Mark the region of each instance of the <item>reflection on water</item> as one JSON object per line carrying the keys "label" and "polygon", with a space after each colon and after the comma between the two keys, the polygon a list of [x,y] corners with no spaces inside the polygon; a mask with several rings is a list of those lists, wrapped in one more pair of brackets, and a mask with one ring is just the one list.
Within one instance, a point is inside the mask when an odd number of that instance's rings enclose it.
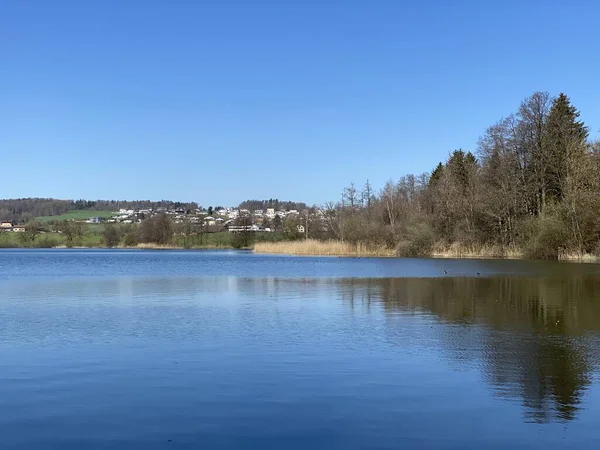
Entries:
{"label": "reflection on water", "polygon": [[[571,427],[570,444],[600,443],[600,432],[589,425],[598,409],[591,399],[598,388],[600,365],[600,278],[588,269],[579,274],[540,276],[512,276],[437,278],[301,278],[225,276],[137,276],[6,277],[0,284],[0,369],[0,407],[19,414],[0,413],[0,428],[11,448],[35,448],[44,443],[57,444],[68,430],[83,448],[90,443],[88,436],[104,437],[100,422],[111,428],[122,448],[130,448],[152,429],[164,439],[188,438],[187,443],[227,448],[243,448],[253,435],[255,447],[282,446],[303,436],[297,448],[397,448],[400,441],[433,448],[525,448],[542,438],[536,427],[543,427],[546,446],[559,445],[562,427]],[[476,441],[472,427],[488,430]],[[161,409],[152,408],[160,398]]]}
{"label": "reflection on water", "polygon": [[[499,397],[521,397],[528,419],[540,422],[556,419],[567,421],[575,418],[585,391],[592,381],[592,373],[598,369],[600,320],[600,277],[586,276],[576,277],[527,278],[523,277],[409,279],[394,278],[352,279],[299,279],[222,277],[218,278],[129,278],[80,280],[76,279],[29,285],[25,302],[32,302],[42,299],[56,307],[78,305],[78,298],[96,304],[91,314],[96,314],[100,308],[125,308],[136,305],[139,310],[151,299],[153,304],[162,304],[166,308],[173,298],[191,300],[187,307],[191,313],[195,310],[194,299],[219,295],[222,307],[224,295],[238,296],[282,302],[298,299],[340,299],[353,311],[361,314],[379,308],[388,318],[385,333],[389,342],[402,346],[407,346],[402,333],[399,341],[394,342],[396,327],[403,327],[402,315],[411,314],[429,314],[440,320],[446,326],[431,327],[426,345],[437,345],[451,362],[477,365],[483,372],[487,381],[493,385]],[[130,322],[126,317],[117,324],[104,323],[102,327],[80,327],[78,339],[88,338],[95,333],[119,335],[126,330],[136,333],[144,332],[136,329],[152,318],[138,315],[138,322]],[[0,332],[2,339],[12,339],[24,325],[21,321],[7,322]],[[37,329],[24,339],[55,333],[55,327],[50,324]],[[22,287],[18,283],[4,290],[9,297]],[[33,320],[44,323],[41,317]],[[95,319],[91,315],[88,325]]]}
{"label": "reflection on water", "polygon": [[380,304],[391,317],[397,312],[421,311],[433,314],[441,320],[459,326],[446,331],[436,342],[458,360],[480,360],[487,379],[501,396],[520,396],[528,418],[542,423],[556,418],[567,421],[575,418],[584,393],[592,379],[592,370],[598,370],[600,318],[600,277],[544,278],[502,278],[388,279],[348,280],[338,281],[342,286],[343,296],[353,308],[355,303]]}

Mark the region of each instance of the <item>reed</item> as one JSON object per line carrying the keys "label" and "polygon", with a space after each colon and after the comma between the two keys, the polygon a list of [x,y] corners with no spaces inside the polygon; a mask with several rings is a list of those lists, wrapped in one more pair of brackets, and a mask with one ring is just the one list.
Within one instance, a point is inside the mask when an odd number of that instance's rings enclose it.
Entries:
{"label": "reed", "polygon": [[501,246],[485,244],[481,245],[466,245],[458,243],[454,243],[449,245],[437,244],[434,247],[430,256],[437,258],[463,258],[467,259],[488,258],[518,259],[523,258],[523,252],[519,249],[515,247],[510,247],[506,248]]}
{"label": "reed", "polygon": [[354,244],[346,242],[332,240],[326,241],[321,241],[308,239],[299,241],[266,242],[256,243],[253,250],[257,253],[284,254],[295,255],[318,256],[335,256],[358,257],[391,257],[396,256],[395,251],[381,246],[373,246],[361,243]]}
{"label": "reed", "polygon": [[600,263],[600,257],[592,254],[586,253],[582,254],[577,252],[564,252],[559,255],[559,260],[568,261],[573,261],[585,263]]}
{"label": "reed", "polygon": [[166,244],[167,245],[152,243],[139,243],[135,246],[131,247],[123,247],[125,248],[129,248],[148,249],[174,249],[183,248],[177,246]]}

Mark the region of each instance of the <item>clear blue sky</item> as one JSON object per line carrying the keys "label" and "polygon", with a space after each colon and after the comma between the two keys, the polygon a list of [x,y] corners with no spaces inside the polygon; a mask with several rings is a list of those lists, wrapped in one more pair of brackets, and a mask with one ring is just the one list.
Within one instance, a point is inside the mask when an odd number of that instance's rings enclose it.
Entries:
{"label": "clear blue sky", "polygon": [[537,90],[568,94],[596,138],[600,127],[600,3],[596,1],[478,1],[324,0],[288,1],[216,0],[210,1],[103,0],[1,0],[0,5],[0,198],[36,196],[63,198],[171,199],[212,204],[236,204],[243,199],[273,197],[319,203],[339,198],[342,187],[351,181],[361,184],[368,178],[378,188],[388,179],[429,170],[455,148],[474,150],[479,135],[499,118],[516,110],[521,100]]}

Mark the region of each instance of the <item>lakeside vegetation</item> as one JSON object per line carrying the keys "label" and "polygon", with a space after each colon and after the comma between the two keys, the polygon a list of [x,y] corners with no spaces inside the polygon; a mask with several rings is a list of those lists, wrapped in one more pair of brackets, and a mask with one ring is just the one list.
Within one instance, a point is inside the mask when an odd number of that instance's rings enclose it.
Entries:
{"label": "lakeside vegetation", "polygon": [[253,248],[256,253],[275,254],[303,255],[308,256],[337,256],[360,257],[391,257],[396,256],[395,250],[382,246],[374,247],[360,242],[354,243],[330,240],[326,241],[321,241],[313,239],[306,240],[271,242],[259,242],[255,243]]}
{"label": "lakeside vegetation", "polygon": [[62,221],[51,224],[40,222],[30,222],[25,232],[0,232],[0,248],[129,248],[152,249],[170,248],[193,249],[250,249],[255,242],[276,242],[290,239],[284,232],[264,233],[253,235],[249,233],[231,233],[227,231],[212,233],[197,232],[187,224],[175,224],[165,215],[159,215],[155,218],[146,220],[140,224],[92,224],[74,221]]}
{"label": "lakeside vegetation", "polygon": [[[216,208],[198,209],[198,204],[171,202],[66,201],[47,199],[0,200],[0,216],[29,217],[34,213],[47,212],[42,221],[27,222],[27,231],[19,236],[0,237],[0,246],[59,246],[221,248],[254,248],[256,252],[313,255],[436,257],[470,257],[596,260],[600,255],[600,142],[590,141],[588,128],[579,118],[579,112],[564,93],[554,98],[544,92],[536,92],[522,102],[515,113],[503,118],[483,132],[474,153],[460,149],[453,151],[429,173],[403,176],[397,181],[389,181],[377,192],[368,181],[360,188],[353,183],[343,189],[341,199],[318,208],[299,203],[274,200],[247,200],[240,205],[247,214],[235,218],[235,226],[244,228],[255,224],[255,211],[285,206],[299,210],[288,216],[267,218],[261,213],[260,228],[276,232],[210,233],[208,227],[186,218],[173,220],[166,213],[157,213],[167,205],[185,211],[192,207],[211,215]],[[93,216],[109,215],[120,206],[151,207],[153,215],[143,219],[141,223],[92,225],[81,221]]]}
{"label": "lakeside vegetation", "polygon": [[428,174],[403,176],[398,182],[390,181],[376,194],[368,182],[361,189],[352,184],[344,189],[340,202],[329,204],[327,210],[328,228],[335,239],[353,244],[361,243],[395,249],[398,256],[422,256],[521,257],[535,259],[594,259],[600,255],[600,143],[589,141],[588,127],[579,120],[579,113],[564,93],[553,99],[546,92],[536,92],[522,102],[517,111],[489,127],[479,139],[475,154],[460,149],[452,152],[444,163],[440,163]]}

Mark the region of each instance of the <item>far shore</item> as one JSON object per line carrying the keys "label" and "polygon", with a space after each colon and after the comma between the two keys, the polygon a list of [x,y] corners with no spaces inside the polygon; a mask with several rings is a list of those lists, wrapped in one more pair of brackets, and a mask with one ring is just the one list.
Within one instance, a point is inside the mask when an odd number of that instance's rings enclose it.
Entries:
{"label": "far shore", "polygon": [[[502,251],[496,247],[486,246],[475,248],[469,248],[456,245],[435,248],[431,253],[418,255],[400,255],[397,250],[379,246],[371,246],[363,244],[354,244],[334,240],[322,241],[309,239],[305,240],[255,243],[252,247],[238,248],[226,245],[209,245],[185,247],[185,246],[169,244],[141,243],[131,246],[120,245],[116,247],[108,247],[100,244],[77,246],[69,246],[62,244],[49,247],[39,246],[30,247],[15,245],[0,247],[7,249],[85,249],[89,250],[100,249],[158,250],[234,250],[251,251],[257,254],[265,254],[316,257],[322,256],[356,258],[402,258],[407,257],[441,259],[496,259],[519,260],[527,259],[522,252],[515,249]],[[586,263],[600,263],[600,257],[589,254],[564,253],[559,256],[558,261]]]}

